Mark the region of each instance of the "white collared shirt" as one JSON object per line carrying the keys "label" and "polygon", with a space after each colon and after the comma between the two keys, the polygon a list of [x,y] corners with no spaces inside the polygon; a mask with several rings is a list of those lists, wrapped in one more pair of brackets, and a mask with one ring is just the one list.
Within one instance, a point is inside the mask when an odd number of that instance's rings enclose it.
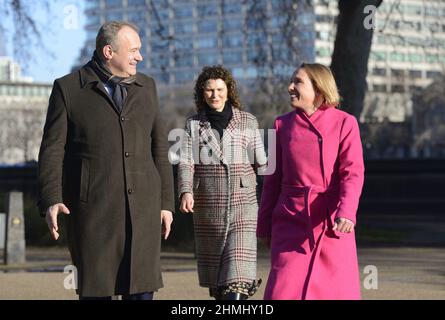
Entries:
{"label": "white collared shirt", "polygon": [[106,90],[110,97],[113,97],[114,89],[108,82],[104,83],[106,82],[103,83]]}

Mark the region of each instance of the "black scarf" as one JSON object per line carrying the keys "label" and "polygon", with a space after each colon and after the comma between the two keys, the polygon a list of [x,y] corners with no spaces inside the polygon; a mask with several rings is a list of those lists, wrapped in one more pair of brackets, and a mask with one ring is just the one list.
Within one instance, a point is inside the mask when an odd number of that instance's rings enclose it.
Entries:
{"label": "black scarf", "polygon": [[205,105],[205,114],[211,125],[211,128],[216,130],[219,134],[220,139],[222,139],[223,134],[223,130],[226,129],[231,119],[233,114],[232,107],[228,101],[225,104],[224,109],[220,112],[217,111],[213,109],[207,105]]}
{"label": "black scarf", "polygon": [[92,58],[87,65],[91,67],[95,72],[104,84],[108,84],[113,87],[113,94],[112,98],[115,104],[118,109],[119,113],[122,111],[125,100],[127,96],[127,86],[131,84],[136,80],[136,76],[124,77],[120,77],[113,75],[109,68],[105,64],[99,57],[95,50]]}

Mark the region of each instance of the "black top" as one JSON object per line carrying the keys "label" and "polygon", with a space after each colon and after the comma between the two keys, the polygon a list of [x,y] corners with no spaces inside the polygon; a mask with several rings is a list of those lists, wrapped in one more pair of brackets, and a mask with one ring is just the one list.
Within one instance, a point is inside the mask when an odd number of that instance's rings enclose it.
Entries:
{"label": "black top", "polygon": [[205,107],[205,114],[211,125],[211,128],[216,130],[219,134],[219,138],[222,139],[223,134],[223,130],[226,129],[231,119],[233,114],[232,107],[228,101],[225,104],[224,109],[220,112],[217,111],[213,109],[207,105]]}

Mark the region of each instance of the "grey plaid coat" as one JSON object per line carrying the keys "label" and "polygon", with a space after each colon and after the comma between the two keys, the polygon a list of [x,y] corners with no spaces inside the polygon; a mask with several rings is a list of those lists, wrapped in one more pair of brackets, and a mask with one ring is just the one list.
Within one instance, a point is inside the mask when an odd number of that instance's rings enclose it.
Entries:
{"label": "grey plaid coat", "polygon": [[182,144],[178,175],[179,195],[188,192],[194,195],[194,211],[193,216],[199,280],[201,286],[213,288],[240,281],[251,282],[256,279],[256,262],[257,246],[256,231],[258,204],[256,190],[256,179],[255,168],[265,166],[266,160],[263,143],[258,130],[258,123],[255,117],[249,113],[233,108],[233,116],[224,132],[221,143],[219,140],[217,131],[211,129],[211,125],[203,112],[187,118],[186,131]]}

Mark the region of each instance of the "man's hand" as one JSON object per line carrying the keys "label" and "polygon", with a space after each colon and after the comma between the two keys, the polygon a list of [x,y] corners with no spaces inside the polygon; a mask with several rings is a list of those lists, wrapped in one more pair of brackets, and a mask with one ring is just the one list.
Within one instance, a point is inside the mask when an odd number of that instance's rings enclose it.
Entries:
{"label": "man's hand", "polygon": [[193,196],[192,194],[187,192],[182,195],[181,200],[180,211],[184,213],[193,213],[194,211],[193,212],[194,201]]}
{"label": "man's hand", "polygon": [[47,208],[45,218],[52,237],[56,241],[59,237],[58,228],[57,217],[59,213],[70,214],[70,212],[68,208],[62,203],[57,203]]}
{"label": "man's hand", "polygon": [[164,236],[165,241],[168,237],[170,233],[171,229],[171,225],[173,221],[173,215],[171,211],[165,210],[161,210],[161,217],[162,233]]}
{"label": "man's hand", "polygon": [[340,218],[340,217],[335,219],[335,224],[334,222],[333,230],[336,230],[343,233],[349,233],[353,231],[354,227],[354,223],[350,220],[345,218]]}

